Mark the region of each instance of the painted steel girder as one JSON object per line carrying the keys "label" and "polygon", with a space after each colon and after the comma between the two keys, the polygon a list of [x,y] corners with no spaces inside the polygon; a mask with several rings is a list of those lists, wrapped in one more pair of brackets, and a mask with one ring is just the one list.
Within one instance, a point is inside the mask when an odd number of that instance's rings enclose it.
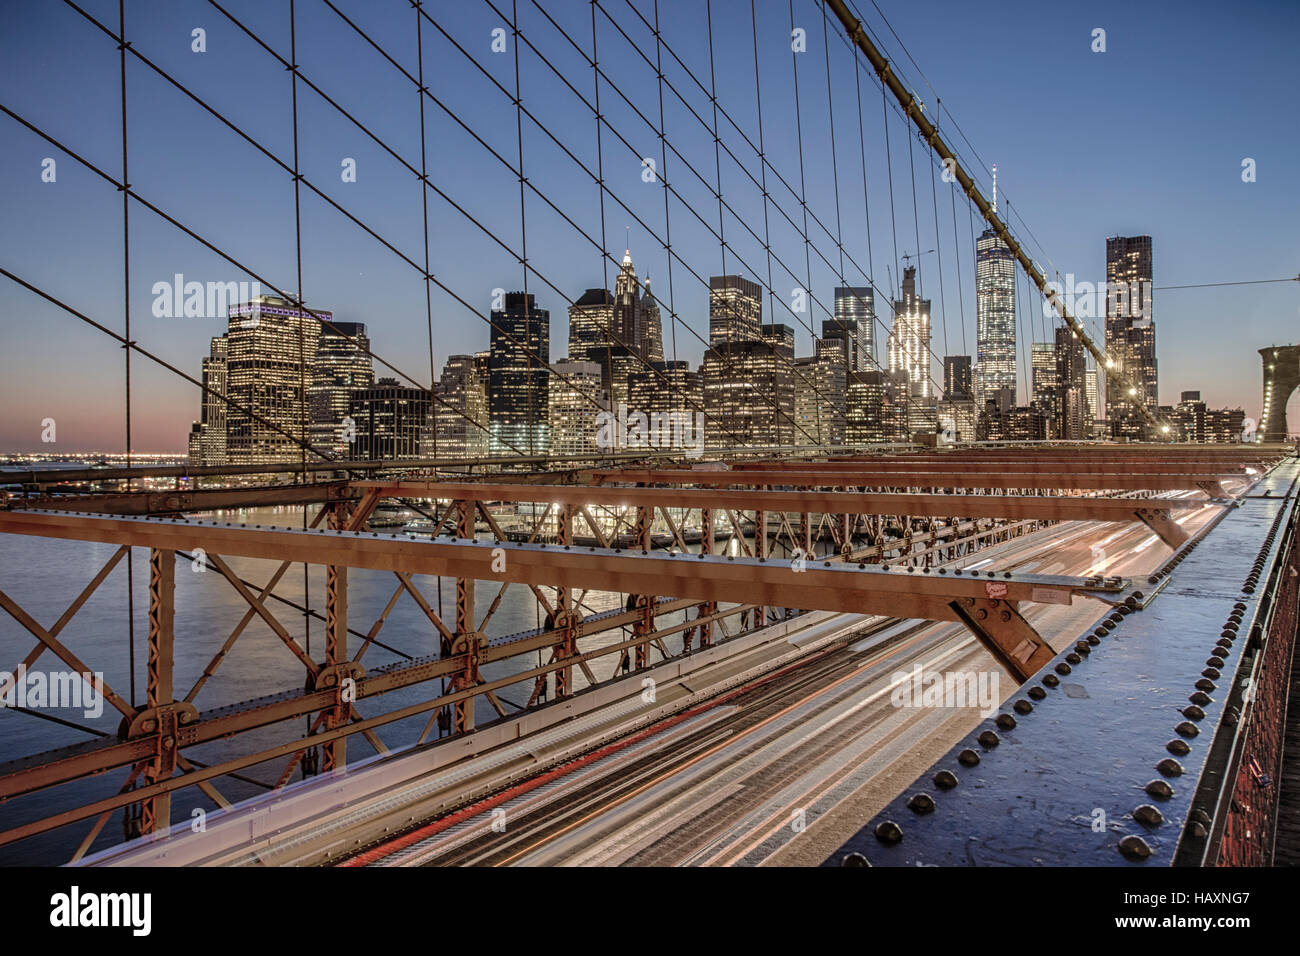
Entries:
{"label": "painted steel girder", "polygon": [[280,506],[348,501],[360,498],[362,491],[345,481],[338,482],[247,488],[85,495],[67,494],[26,499],[17,497],[9,502],[10,508],[131,515],[171,514],[188,512],[266,506]]}
{"label": "painted steel girder", "polygon": [[[911,515],[922,517],[981,517],[1044,520],[1136,521],[1139,507],[1169,514],[1170,510],[1200,507],[1204,502],[1175,499],[1145,499],[1069,496],[1029,496],[790,491],[704,488],[648,488],[640,487],[447,483],[428,481],[407,481],[390,483],[358,482],[360,488],[379,489],[384,496],[455,498],[472,497],[482,501],[529,501],[557,503],[723,509],[796,513]],[[695,473],[681,476],[681,481],[696,481]],[[735,483],[746,483],[744,476],[737,476]],[[833,485],[835,476],[826,476]]]}
{"label": "painted steel girder", "polygon": [[869,472],[850,469],[832,471],[717,471],[671,469],[665,470],[609,471],[598,470],[590,472],[594,480],[661,483],[684,482],[712,486],[771,485],[822,487],[892,487],[1113,490],[1200,490],[1200,483],[1209,480],[1228,480],[1241,477],[1228,474],[1208,475],[1186,475],[1175,473],[1137,473],[1130,471],[1121,474],[1091,475],[1066,472],[1043,474],[1004,472],[986,475],[963,474],[956,470]]}
{"label": "painted steel girder", "polygon": [[[837,564],[795,572],[788,563],[718,556],[559,549],[547,545],[483,542],[465,539],[445,542],[416,540],[403,536],[240,526],[212,523],[23,512],[0,514],[0,530],[41,536],[170,549],[202,547],[210,553],[445,576],[576,587],[635,594],[665,594],[682,598],[945,620],[957,619],[946,602],[968,596],[1068,604],[1074,592],[1095,590],[1120,591],[1124,585],[1063,576],[1025,575],[981,579],[977,573],[926,574],[895,567],[856,567]],[[493,571],[495,549],[505,549],[504,570]]]}

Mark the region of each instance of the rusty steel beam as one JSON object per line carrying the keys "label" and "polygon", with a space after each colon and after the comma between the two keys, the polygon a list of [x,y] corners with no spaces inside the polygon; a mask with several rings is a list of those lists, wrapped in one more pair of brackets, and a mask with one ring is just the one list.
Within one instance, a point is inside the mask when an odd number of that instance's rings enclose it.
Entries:
{"label": "rusty steel beam", "polygon": [[1111,475],[1083,475],[1064,472],[1052,474],[1002,473],[991,475],[969,475],[954,471],[908,471],[880,472],[799,470],[795,471],[694,471],[670,470],[590,471],[597,482],[621,481],[665,484],[682,482],[715,487],[757,485],[828,487],[974,488],[1085,490],[1148,490],[1152,491],[1201,490],[1199,483],[1211,478],[1230,480],[1241,477],[1228,474],[1200,475],[1127,473]]}
{"label": "rusty steel beam", "polygon": [[[793,574],[785,564],[703,555],[559,549],[541,544],[492,543],[463,538],[449,542],[414,540],[407,536],[235,526],[218,523],[22,512],[0,514],[0,532],[157,548],[202,547],[208,552],[259,558],[474,579],[515,581],[531,585],[568,586],[634,594],[664,594],[676,597],[952,621],[946,602],[955,598],[984,595],[995,583],[976,580],[979,575],[912,575],[897,569],[833,566]],[[996,587],[1007,600],[1070,603],[1071,594],[1096,588],[1074,577],[1014,576]],[[466,612],[459,623],[473,629],[472,616]]]}
{"label": "rusty steel beam", "polygon": [[279,506],[333,502],[358,498],[362,492],[345,481],[321,483],[248,488],[79,495],[69,494],[10,499],[6,504],[13,509],[55,510],[130,515],[170,514],[267,506]]}
{"label": "rusty steel beam", "polygon": [[960,618],[1002,664],[1021,682],[1026,681],[1054,657],[1055,653],[1050,646],[1023,617],[1013,602],[985,599],[969,599],[953,602],[952,606]]}
{"label": "rusty steel beam", "polygon": [[[78,744],[0,764],[0,800],[52,786],[151,758],[157,750],[159,734],[155,731],[142,731],[139,736],[122,742],[111,738]],[[290,692],[222,708],[216,713],[199,715],[182,726],[178,743],[183,747],[205,743],[328,709],[336,699],[333,690],[324,689]],[[464,655],[442,659],[424,658],[377,670],[357,680],[356,689],[358,701],[457,673],[465,669]],[[555,644],[557,632],[545,629],[489,644],[481,655],[484,663],[511,659]],[[577,623],[583,637],[632,625],[641,616],[639,611],[600,615]],[[655,611],[660,614],[691,608],[698,603],[690,600],[661,601]],[[725,610],[726,615],[740,612],[745,605]],[[599,653],[615,653],[618,645],[602,649]],[[110,687],[105,687],[105,696],[117,700]],[[132,710],[120,701],[123,712],[130,718]]]}
{"label": "rusty steel beam", "polygon": [[[5,845],[75,822],[102,814],[132,803],[171,793],[189,786],[201,786],[206,781],[280,757],[291,756],[302,748],[303,742],[299,739],[192,771],[83,806],[70,809],[0,832],[0,845]],[[324,744],[359,733],[365,734],[387,724],[463,702],[478,694],[491,692],[555,669],[560,665],[553,663],[485,683],[476,688],[445,693],[429,700],[421,701],[375,717],[359,720],[343,727],[320,730],[316,737],[318,743]],[[641,638],[634,638],[578,655],[573,661],[578,664],[634,646]],[[101,745],[106,752],[130,746],[137,752],[145,752],[151,743],[147,740],[132,741],[124,745]],[[49,765],[41,762],[50,755],[44,754],[25,760],[43,773]],[[9,792],[9,775],[0,775],[0,794]],[[721,616],[725,616],[748,608],[742,606],[724,611]],[[109,767],[125,764],[119,756]],[[94,771],[84,770],[72,779]]]}
{"label": "rusty steel beam", "polygon": [[[531,501],[563,504],[672,508],[701,508],[798,513],[909,515],[921,517],[977,517],[1048,520],[1093,520],[1122,522],[1139,520],[1135,511],[1142,508],[1165,512],[1202,506],[1202,501],[1069,496],[1028,496],[742,490],[639,487],[446,483],[431,481],[404,481],[388,483],[358,483],[363,487],[377,489],[385,496],[456,498],[469,496],[481,501]],[[748,484],[749,477],[710,472],[704,474],[706,483],[716,475],[729,483]],[[818,481],[833,484],[839,477],[832,475]],[[698,473],[681,476],[681,481],[693,481]]]}
{"label": "rusty steel beam", "polygon": [[[141,767],[146,786],[171,778],[175,772],[178,753],[178,715],[174,708],[174,594],[176,554],[174,550],[151,548],[149,559],[149,595],[145,710],[131,721],[146,730],[158,730],[154,737],[158,745],[151,759]],[[171,804],[169,791],[143,799],[140,825],[142,834],[164,836],[169,832]]]}
{"label": "rusty steel beam", "polygon": [[[1044,460],[998,459],[980,459],[957,462],[934,460],[910,462],[889,461],[773,462],[735,462],[730,466],[732,471],[799,472],[821,472],[834,473],[848,471],[867,473],[902,471],[941,471],[949,469],[955,472],[970,474],[1001,473],[1009,471],[1027,474],[1059,474],[1065,472],[1080,474],[1122,473],[1133,470],[1134,461],[1121,459],[1055,459]],[[1144,472],[1175,473],[1182,475],[1223,474],[1244,475],[1247,464],[1242,462],[1211,462],[1149,461],[1143,458]]]}

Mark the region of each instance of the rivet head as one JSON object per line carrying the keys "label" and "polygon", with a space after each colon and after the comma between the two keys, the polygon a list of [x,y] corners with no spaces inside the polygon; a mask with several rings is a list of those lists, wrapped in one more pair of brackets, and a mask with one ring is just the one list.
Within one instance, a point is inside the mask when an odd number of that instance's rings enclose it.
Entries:
{"label": "rivet head", "polygon": [[1199,733],[1199,728],[1194,724],[1188,721],[1184,721],[1175,726],[1175,731],[1183,737],[1196,737]]}
{"label": "rivet head", "polygon": [[1030,698],[1041,701],[1047,696],[1046,692],[1041,686],[1035,686],[1028,689],[1027,693]]}
{"label": "rivet head", "polygon": [[1207,667],[1216,668],[1222,668],[1225,663],[1224,659],[1218,656],[1212,656],[1206,660]]}
{"label": "rivet head", "polygon": [[1100,639],[1097,635],[1093,634],[1088,636],[1086,640],[1089,645],[1095,646],[1100,644]]}
{"label": "rivet head", "polygon": [[1033,710],[1033,706],[1028,700],[1021,699],[1014,702],[1013,707],[1014,711],[1022,716],[1029,713]]}
{"label": "rivet head", "polygon": [[1072,652],[1066,655],[1066,661],[1072,665],[1076,665],[1081,664],[1082,658],[1078,653]]}
{"label": "rivet head", "polygon": [[986,730],[980,734],[977,738],[978,743],[986,749],[991,749],[995,747],[1000,743],[1000,739],[996,732],[990,730]]}
{"label": "rivet head", "polygon": [[995,721],[996,725],[1001,729],[1008,730],[1015,728],[1017,722],[1013,716],[1009,714],[999,714]]}
{"label": "rivet head", "polygon": [[1184,769],[1180,762],[1171,757],[1163,759],[1157,763],[1156,768],[1162,775],[1169,777],[1182,776]]}
{"label": "rivet head", "polygon": [[871,867],[870,863],[862,853],[852,852],[843,857],[840,864],[841,867]]}
{"label": "rivet head", "polygon": [[1085,656],[1089,655],[1091,652],[1091,646],[1085,641],[1081,641],[1075,645],[1075,651],[1079,654]]}
{"label": "rivet head", "polygon": [[1073,671],[1067,662],[1060,662],[1053,668],[1057,673],[1064,676],[1069,674]]}
{"label": "rivet head", "polygon": [[903,839],[903,832],[900,826],[894,822],[886,820],[878,824],[873,833],[880,842],[888,844],[895,844],[899,842]]}
{"label": "rivet head", "polygon": [[1202,720],[1205,716],[1205,712],[1201,707],[1195,704],[1190,704],[1182,710],[1182,714],[1191,720]]}
{"label": "rivet head", "polygon": [[1189,701],[1199,706],[1203,707],[1212,703],[1212,698],[1202,691],[1199,690],[1188,696]]}
{"label": "rivet head", "polygon": [[1157,808],[1149,804],[1145,804],[1136,808],[1133,813],[1134,819],[1146,826],[1151,827],[1155,827],[1161,825],[1164,821],[1163,815]]}
{"label": "rivet head", "polygon": [[957,759],[963,766],[972,767],[978,764],[981,758],[978,753],[971,749],[967,748],[962,750],[958,755]]}
{"label": "rivet head", "polygon": [[924,792],[918,792],[909,799],[907,805],[909,809],[918,814],[924,814],[932,812],[935,808],[935,802],[929,794]]}
{"label": "rivet head", "polygon": [[1190,745],[1180,738],[1170,739],[1165,748],[1171,753],[1177,756],[1183,756],[1190,752]]}
{"label": "rivet head", "polygon": [[[1217,680],[1222,674],[1218,668],[1211,666],[1207,666],[1202,672],[1203,677],[1213,680]],[[1199,686],[1199,680],[1197,686]]]}
{"label": "rivet head", "polygon": [[934,785],[941,789],[951,789],[957,786],[959,780],[954,773],[948,770],[941,770],[935,774],[933,781]]}
{"label": "rivet head", "polygon": [[1155,799],[1166,800],[1170,799],[1173,795],[1173,789],[1167,781],[1160,779],[1154,779],[1148,783],[1144,789],[1147,794]]}
{"label": "rivet head", "polygon": [[1060,682],[1058,677],[1053,674],[1047,674],[1042,679],[1042,684],[1043,684],[1050,688],[1054,688],[1058,686]]}
{"label": "rivet head", "polygon": [[1145,860],[1151,856],[1152,850],[1145,840],[1135,835],[1129,835],[1119,841],[1118,848],[1125,857],[1136,860]]}
{"label": "rivet head", "polygon": [[1214,690],[1217,686],[1213,680],[1211,680],[1207,677],[1201,677],[1196,681],[1194,686],[1201,691],[1206,692]]}

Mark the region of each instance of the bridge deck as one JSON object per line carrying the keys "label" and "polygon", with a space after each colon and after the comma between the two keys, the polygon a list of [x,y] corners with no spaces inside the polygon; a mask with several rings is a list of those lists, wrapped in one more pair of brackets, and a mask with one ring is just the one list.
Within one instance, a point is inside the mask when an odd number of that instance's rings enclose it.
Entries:
{"label": "bridge deck", "polygon": [[[1151,849],[1147,865],[1171,865],[1190,813],[1201,805],[1196,796],[1210,755],[1234,729],[1222,719],[1229,706],[1240,706],[1233,678],[1249,672],[1248,636],[1266,592],[1247,593],[1238,577],[1259,557],[1272,564],[1284,537],[1269,535],[1277,520],[1294,508],[1299,463],[1291,460],[1272,471],[1204,537],[1172,557],[1161,592],[1140,612],[1103,615],[1086,654],[1074,648],[1062,653],[993,718],[985,721],[911,785],[825,862],[839,866],[848,854],[859,853],[875,866],[960,865],[1122,865],[1130,858],[1118,851],[1122,839],[1138,836]],[[1222,669],[1200,719],[1183,714],[1207,667]],[[1215,644],[1234,610],[1242,610],[1241,638],[1228,648]],[[1133,814],[1142,804],[1157,807],[1164,822],[1145,826]],[[916,794],[924,792],[932,798],[934,810],[920,813],[908,807]],[[942,769],[955,774],[958,784],[943,791],[932,780]],[[1155,780],[1167,784],[1173,792],[1164,800],[1143,791]],[[888,821],[901,828],[902,841],[887,843],[888,829],[876,829]],[[959,757],[966,750],[978,755],[978,763],[967,767]],[[1032,711],[1016,714],[1011,706],[1020,700],[1032,705]]]}

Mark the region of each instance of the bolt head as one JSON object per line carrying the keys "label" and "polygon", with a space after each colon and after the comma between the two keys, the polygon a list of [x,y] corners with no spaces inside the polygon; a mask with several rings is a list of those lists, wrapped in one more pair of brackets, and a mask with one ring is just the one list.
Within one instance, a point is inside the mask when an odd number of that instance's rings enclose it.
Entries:
{"label": "bolt head", "polygon": [[1152,853],[1150,846],[1141,837],[1134,835],[1129,835],[1120,840],[1118,846],[1121,853],[1126,857],[1133,860],[1144,860],[1150,857]]}
{"label": "bolt head", "polygon": [[934,811],[936,805],[934,800],[928,793],[922,792],[918,792],[909,799],[907,805],[909,809],[918,814],[926,814]]}
{"label": "bolt head", "polygon": [[1146,793],[1153,798],[1161,800],[1169,800],[1173,795],[1173,788],[1164,779],[1153,779],[1144,788]]}
{"label": "bolt head", "polygon": [[886,820],[878,824],[874,830],[874,834],[880,842],[888,844],[898,844],[903,838],[903,832],[900,826],[892,821]]}

